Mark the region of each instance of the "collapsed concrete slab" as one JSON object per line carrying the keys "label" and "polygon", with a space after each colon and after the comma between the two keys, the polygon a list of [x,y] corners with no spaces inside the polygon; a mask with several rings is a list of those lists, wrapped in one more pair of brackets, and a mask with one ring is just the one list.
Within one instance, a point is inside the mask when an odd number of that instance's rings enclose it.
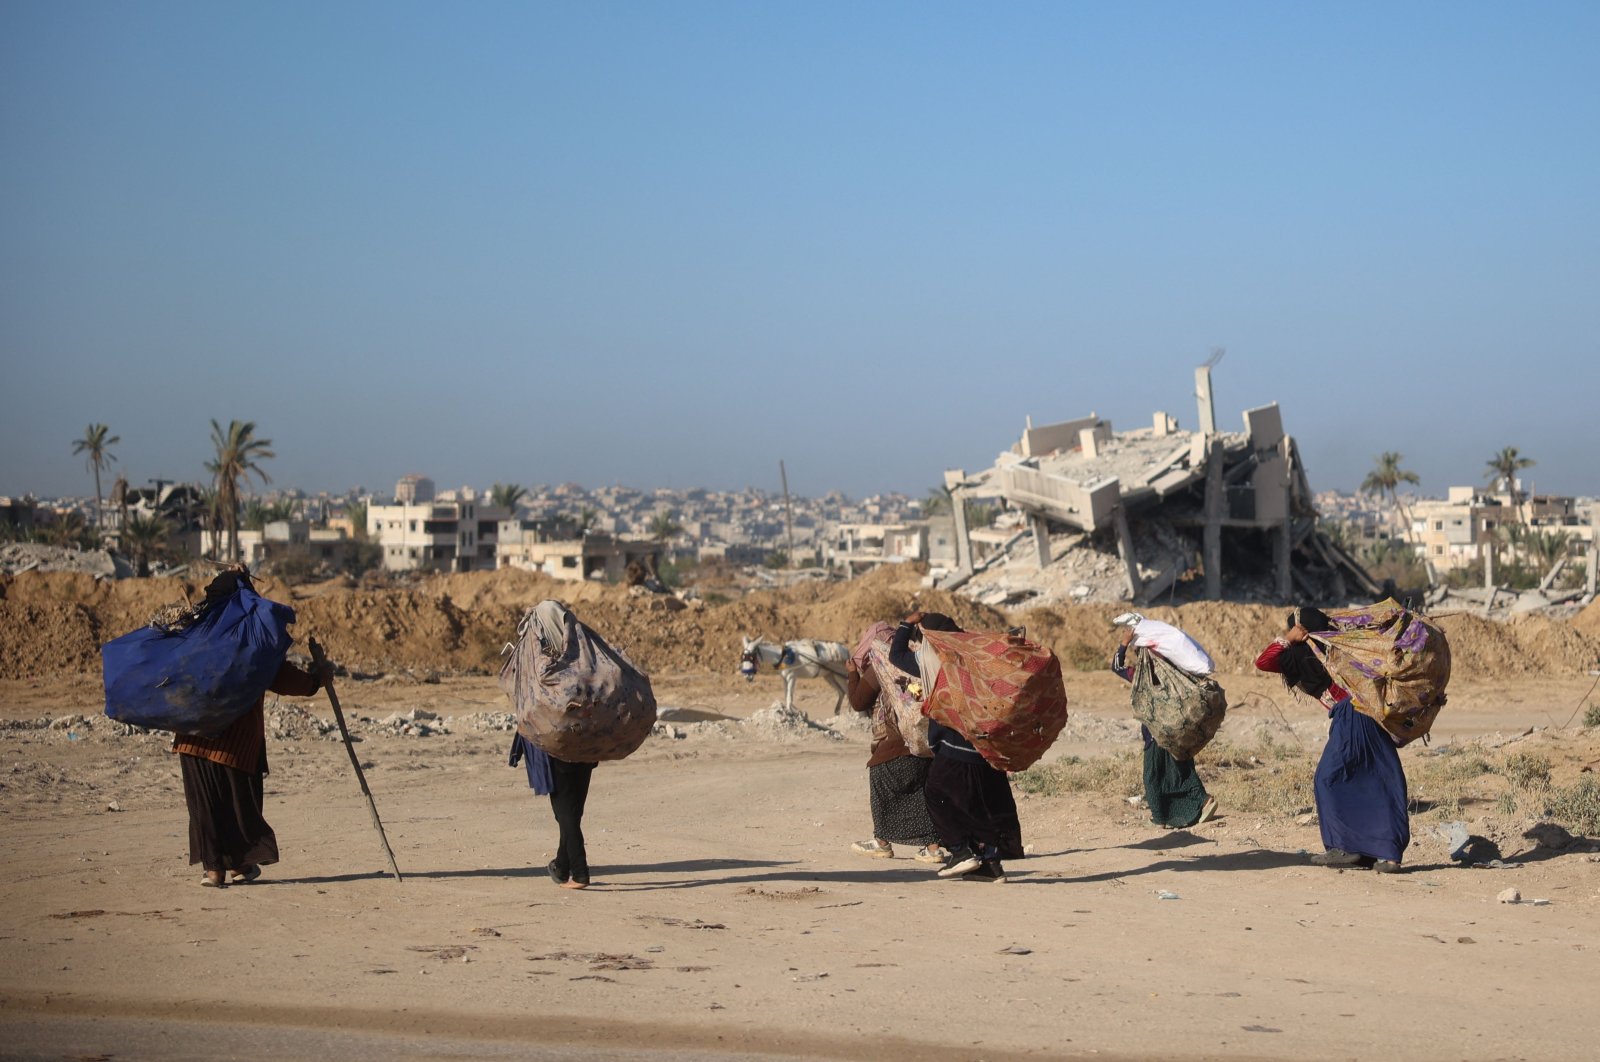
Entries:
{"label": "collapsed concrete slab", "polygon": [[[1155,413],[1150,427],[1119,432],[1097,415],[1035,427],[1030,420],[1018,441],[989,468],[970,477],[963,469],[946,472],[945,483],[956,500],[957,570],[938,582],[945,589],[960,588],[990,603],[1015,603],[1029,598],[1144,601],[1196,599],[1334,603],[1377,596],[1382,590],[1359,563],[1321,531],[1303,461],[1276,403],[1244,411],[1242,432],[1215,431],[1208,366],[1196,372],[1201,421],[1212,430],[1184,431],[1167,412]],[[974,564],[964,502],[972,497],[999,497],[1028,533],[980,568]]]}

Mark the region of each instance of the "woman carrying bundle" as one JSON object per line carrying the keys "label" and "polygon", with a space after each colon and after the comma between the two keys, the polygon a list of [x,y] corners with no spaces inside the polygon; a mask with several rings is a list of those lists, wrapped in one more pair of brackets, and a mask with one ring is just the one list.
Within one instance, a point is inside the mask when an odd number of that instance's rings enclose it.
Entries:
{"label": "woman carrying bundle", "polygon": [[893,858],[893,843],[917,846],[912,859],[934,864],[943,860],[924,791],[932,757],[912,754],[892,710],[875,711],[885,694],[870,658],[872,643],[892,639],[893,628],[881,621],[866,630],[846,664],[848,701],[856,712],[872,713],[872,743],[867,764],[873,838],[851,844],[855,853],[877,858]]}
{"label": "woman carrying bundle", "polygon": [[1313,864],[1334,867],[1370,867],[1379,873],[1397,873],[1410,838],[1406,780],[1394,741],[1375,719],[1355,709],[1349,693],[1335,682],[1309,643],[1309,633],[1333,630],[1332,620],[1316,608],[1302,607],[1289,615],[1287,631],[1264,649],[1254,663],[1259,670],[1280,674],[1286,686],[1317,698],[1330,714],[1329,737],[1315,773],[1315,800],[1325,852],[1310,859]]}
{"label": "woman carrying bundle", "polygon": [[[189,821],[189,862],[203,865],[202,886],[221,888],[230,883],[248,883],[260,878],[262,866],[278,862],[279,854],[274,831],[264,818],[264,777],[268,772],[264,726],[264,698],[257,698],[255,705],[216,738],[180,733],[174,735],[173,749],[178,755]],[[321,690],[331,672],[331,665],[324,663],[310,673],[284,662],[268,689],[282,695],[309,697]],[[206,587],[204,602],[182,617],[181,623],[197,623],[208,611],[229,599],[249,576],[243,569],[227,569]]]}
{"label": "woman carrying bundle", "polygon": [[[1005,880],[1002,858],[1022,858],[1023,852],[1017,809],[1006,773],[990,765],[961,732],[929,719],[929,742],[935,752],[925,785],[927,808],[940,841],[950,853],[937,875],[1000,883]],[[921,670],[910,642],[919,640],[920,630],[961,632],[961,628],[948,616],[938,613],[911,612],[897,628],[891,641],[889,658],[894,667],[921,678]]]}
{"label": "woman carrying bundle", "polygon": [[[1217,802],[1207,792],[1192,759],[1177,759],[1156,742],[1148,727],[1141,725],[1144,752],[1143,775],[1146,804],[1151,812],[1151,824],[1171,829],[1186,828],[1211,819],[1217,812]],[[1134,667],[1128,658],[1130,649],[1140,648],[1156,653],[1175,667],[1197,677],[1210,676],[1214,670],[1213,660],[1201,645],[1185,631],[1166,623],[1147,619],[1137,612],[1120,614],[1112,620],[1113,625],[1121,628],[1119,645],[1112,658],[1111,670],[1131,683],[1134,679]]]}
{"label": "woman carrying bundle", "polygon": [[518,631],[519,639],[500,676],[500,684],[514,702],[517,730],[509,759],[513,767],[525,758],[529,783],[537,794],[548,795],[559,832],[556,853],[546,868],[553,882],[567,889],[585,889],[591,884],[582,824],[592,773],[600,761],[623,759],[637,749],[651,732],[657,713],[649,678],[556,600],[544,600],[527,612]]}

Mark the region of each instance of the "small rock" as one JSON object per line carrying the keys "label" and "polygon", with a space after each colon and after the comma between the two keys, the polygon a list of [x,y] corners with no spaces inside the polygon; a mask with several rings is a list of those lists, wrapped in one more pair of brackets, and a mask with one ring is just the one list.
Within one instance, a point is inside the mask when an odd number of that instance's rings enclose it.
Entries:
{"label": "small rock", "polygon": [[998,950],[997,954],[1026,955],[1032,953],[1032,949],[1018,945],[1012,945]]}
{"label": "small rock", "polygon": [[118,801],[113,800],[107,804],[106,810],[109,812],[121,812],[123,809]]}
{"label": "small rock", "polygon": [[1497,895],[1498,902],[1508,904],[1515,904],[1521,902],[1521,896],[1518,889],[1512,887],[1504,890]]}
{"label": "small rock", "polygon": [[1462,936],[1457,938],[1457,943],[1464,944],[1476,944],[1475,940],[1469,936]]}
{"label": "small rock", "polygon": [[1295,820],[1297,825],[1306,826],[1315,825],[1318,821],[1317,813],[1313,812],[1300,815]]}

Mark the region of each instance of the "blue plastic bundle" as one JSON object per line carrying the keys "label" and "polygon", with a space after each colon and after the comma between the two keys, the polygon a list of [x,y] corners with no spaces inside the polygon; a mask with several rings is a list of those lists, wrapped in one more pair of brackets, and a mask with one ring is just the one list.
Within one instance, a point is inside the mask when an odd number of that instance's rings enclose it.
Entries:
{"label": "blue plastic bundle", "polygon": [[232,595],[212,602],[196,622],[179,630],[167,630],[148,625],[105,644],[102,648],[106,714],[113,719],[138,726],[216,738],[259,701],[283,664],[291,641],[287,628],[295,619],[294,609],[261,597],[242,579]]}

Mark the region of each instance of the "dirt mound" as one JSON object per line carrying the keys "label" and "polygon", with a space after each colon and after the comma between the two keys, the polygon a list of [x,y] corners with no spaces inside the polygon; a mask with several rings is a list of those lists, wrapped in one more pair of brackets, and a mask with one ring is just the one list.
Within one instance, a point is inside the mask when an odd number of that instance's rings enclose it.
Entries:
{"label": "dirt mound", "polygon": [[[789,588],[758,591],[732,601],[668,611],[617,586],[557,581],[536,573],[509,571],[440,576],[384,588],[337,580],[290,589],[262,579],[259,590],[296,607],[296,641],[316,636],[334,660],[358,671],[496,672],[523,612],[544,597],[558,597],[646,671],[666,673],[736,672],[742,635],[782,640],[807,637],[851,643],[871,621],[894,618],[911,608],[947,612],[968,629],[998,629],[1018,623],[1060,655],[1067,670],[1104,668],[1116,639],[1109,622],[1122,606],[1090,604],[1028,609],[1009,615],[954,594],[921,588],[919,573],[906,566],[887,567],[849,582],[810,582]],[[100,644],[145,624],[159,607],[197,595],[198,583],[173,579],[97,580],[83,573],[30,573],[0,578],[0,679],[46,674],[98,672]],[[1453,647],[1456,674],[1465,678],[1580,674],[1600,659],[1600,613],[1594,605],[1569,623],[1529,614],[1500,623],[1461,613],[1440,619]],[[1283,608],[1208,602],[1144,611],[1189,630],[1208,648],[1223,673],[1247,673],[1258,650],[1283,628]]]}
{"label": "dirt mound", "polygon": [[1600,596],[1570,620],[1573,626],[1581,633],[1590,639],[1596,641],[1600,641]]}

